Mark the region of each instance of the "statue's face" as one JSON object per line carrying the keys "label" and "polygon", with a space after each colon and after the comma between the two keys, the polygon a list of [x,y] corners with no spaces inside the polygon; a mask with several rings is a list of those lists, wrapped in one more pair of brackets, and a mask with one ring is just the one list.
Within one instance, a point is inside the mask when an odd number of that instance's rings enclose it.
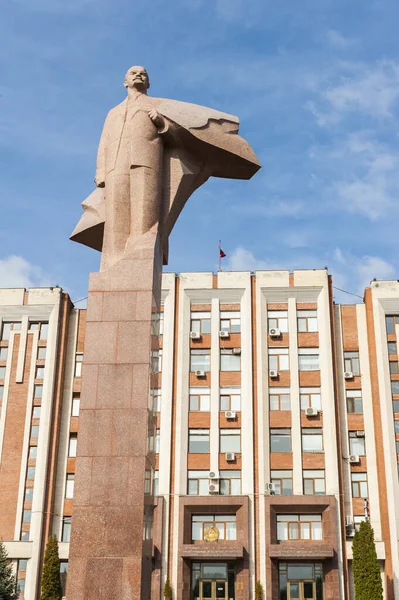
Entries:
{"label": "statue's face", "polygon": [[149,78],[145,68],[141,66],[132,66],[127,72],[125,78],[124,84],[126,88],[136,89],[141,91],[146,90],[150,87]]}

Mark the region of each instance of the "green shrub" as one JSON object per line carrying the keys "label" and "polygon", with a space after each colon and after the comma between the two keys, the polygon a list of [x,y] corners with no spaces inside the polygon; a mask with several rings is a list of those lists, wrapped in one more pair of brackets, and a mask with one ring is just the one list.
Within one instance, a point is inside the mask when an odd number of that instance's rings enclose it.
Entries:
{"label": "green shrub", "polygon": [[173,592],[172,587],[170,583],[169,577],[168,577],[165,582],[164,587],[164,597],[167,598],[172,598]]}
{"label": "green shrub", "polygon": [[255,598],[256,600],[261,599],[263,598],[264,592],[263,587],[260,581],[256,581],[255,584]]}
{"label": "green shrub", "polygon": [[49,537],[46,547],[43,566],[41,593],[41,600],[62,600],[62,592],[60,572],[60,563],[57,537],[54,535]]}
{"label": "green shrub", "polygon": [[353,542],[353,561],[352,565],[356,600],[383,600],[383,591],[380,566],[378,562],[374,540],[374,533],[369,521],[365,521],[360,523],[360,529],[355,535]]}

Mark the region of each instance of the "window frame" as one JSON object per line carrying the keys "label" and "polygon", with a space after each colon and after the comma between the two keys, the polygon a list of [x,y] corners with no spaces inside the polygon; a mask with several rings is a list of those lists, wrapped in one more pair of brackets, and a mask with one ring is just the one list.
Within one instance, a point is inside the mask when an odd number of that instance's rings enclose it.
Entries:
{"label": "window frame", "polygon": [[[292,437],[291,428],[270,428],[270,453],[292,453]],[[274,435],[279,438],[277,439],[284,438],[282,439],[289,438],[289,450],[277,450],[273,449],[272,440]]]}
{"label": "window frame", "polygon": [[[303,483],[303,495],[308,495],[306,496],[313,495],[313,496],[320,495],[325,495],[325,469],[303,469],[302,473]],[[316,491],[316,481],[323,481],[323,491],[321,492]],[[312,493],[308,493],[306,490],[306,486],[305,482],[311,482],[312,488]],[[316,476],[312,476],[308,474],[313,472],[314,473],[318,472],[324,474],[320,477]]]}
{"label": "window frame", "polygon": [[[199,334],[200,336],[205,335],[211,335],[211,312],[205,311],[197,311],[199,312],[192,311],[190,314],[190,332],[194,332]],[[198,322],[199,326],[193,324]]]}
{"label": "window frame", "polygon": [[[298,348],[298,372],[305,372],[320,371],[320,348],[318,347],[313,348],[313,347],[309,348],[305,347],[306,348]],[[301,363],[301,358],[306,357],[313,357],[314,364],[315,365],[311,364],[312,368],[307,368],[309,365]],[[317,366],[317,368],[313,367]]]}
{"label": "window frame", "polygon": [[[233,453],[241,453],[241,428],[232,427],[230,428],[219,428],[219,452],[223,454],[232,452]],[[226,438],[234,438],[239,438],[238,439],[238,443],[239,441],[237,448],[223,448],[224,443],[226,443]],[[234,446],[237,440],[235,439],[233,444]]]}
{"label": "window frame", "polygon": [[[275,495],[281,495],[283,496],[288,495],[292,495],[293,491],[293,473],[292,469],[271,469],[270,474],[270,482],[276,486],[279,485],[280,493],[277,492],[277,487],[275,487]],[[284,482],[290,482],[289,489],[289,493],[284,493]],[[286,477],[280,474],[284,472],[288,473]],[[277,473],[280,475],[275,475]]]}
{"label": "window frame", "polygon": [[[190,348],[190,372],[194,374],[197,370],[206,372],[204,373],[209,373],[211,369],[211,348]],[[203,366],[197,366],[196,365],[194,369],[193,360],[193,356],[203,356],[208,357],[208,360],[204,362]]]}
{"label": "window frame", "polygon": [[289,333],[288,310],[267,310],[267,330],[274,329],[279,329],[281,333]]}
{"label": "window frame", "polygon": [[[283,514],[276,515],[277,527],[277,542],[286,541],[323,541],[323,526],[322,515],[314,514],[297,514],[293,515]],[[287,537],[279,537],[279,523],[283,524],[287,523]],[[307,524],[309,531],[309,537],[303,536],[303,530]],[[292,536],[291,532],[297,528],[298,537]],[[318,537],[313,534],[318,530],[320,531],[321,537]],[[320,523],[320,528],[314,528],[313,524]],[[318,519],[311,519],[311,517],[321,517]],[[282,517],[288,517],[285,519]]]}
{"label": "window frame", "polygon": [[[301,427],[301,439],[302,453],[311,453],[309,454],[324,453],[324,444],[323,427]],[[306,438],[313,437],[317,436],[321,438],[321,447],[313,450],[304,448],[304,442]]]}
{"label": "window frame", "polygon": [[[193,454],[210,454],[210,428],[189,428],[188,433],[188,453]],[[189,439],[193,436],[207,438],[207,450],[195,451],[191,449],[191,445],[193,440]],[[205,433],[199,433],[201,432],[207,432]]]}
{"label": "window frame", "polygon": [[[299,391],[300,401],[300,410],[306,410],[306,408],[315,408],[319,410],[323,410],[322,409],[321,387],[300,387]],[[306,398],[308,401],[307,406],[304,406],[305,402],[304,401]],[[318,406],[316,399],[315,399],[318,395],[319,401]],[[310,391],[314,389],[316,391]]]}
{"label": "window frame", "polygon": [[[220,536],[219,535],[219,540],[224,541],[237,541],[237,519],[235,514],[221,514],[197,515],[191,514],[191,542],[201,541],[205,541],[204,535],[207,528],[211,526],[218,528]],[[193,536],[193,523],[201,524],[201,537],[199,538]],[[234,524],[234,537],[226,538],[227,524]]]}
{"label": "window frame", "polygon": [[[197,469],[198,470],[191,469],[187,469],[187,495],[192,496],[203,496],[209,494],[208,488],[209,484],[209,476],[208,478],[209,473],[207,470]],[[197,490],[195,494],[190,491],[190,482],[192,486],[192,482],[196,483]],[[204,477],[198,476],[198,473],[203,473]],[[201,493],[201,487],[203,487],[203,493]]]}
{"label": "window frame", "polygon": [[[353,498],[361,498],[366,499],[369,497],[368,490],[368,481],[367,472],[355,472],[351,471],[351,490]],[[365,484],[366,489],[367,493],[362,495],[361,491],[363,486],[363,492],[364,490],[363,484]],[[361,476],[359,475],[364,475],[364,479],[360,479],[356,480],[356,476]]]}
{"label": "window frame", "polygon": [[[348,431],[349,443],[349,451],[350,455],[361,456],[366,456],[366,450],[365,437],[358,437],[356,434],[358,430],[350,430]],[[363,451],[361,452],[357,451],[353,451],[352,447],[352,443],[351,440],[353,439],[358,440],[363,446]]]}
{"label": "window frame", "polygon": [[[189,412],[210,412],[210,388],[206,387],[189,387],[189,393],[188,406]],[[192,403],[194,402],[194,398],[198,398],[198,408],[192,408]],[[202,406],[209,407],[207,408],[202,408]]]}
{"label": "window frame", "polygon": [[[318,320],[317,309],[297,309],[297,333],[318,333]],[[305,329],[300,329],[300,321],[305,321]],[[309,325],[313,324],[314,320],[316,323],[316,328],[312,329]],[[302,313],[315,313],[311,315],[299,314]]]}
{"label": "window frame", "polygon": [[[280,372],[289,371],[290,369],[289,350],[290,349],[286,347],[282,348],[277,346],[270,346],[268,349],[268,366],[269,370],[276,370]],[[283,362],[282,358],[286,359]],[[281,365],[282,362],[286,364]],[[275,363],[278,366],[274,366]]]}
{"label": "window frame", "polygon": [[[359,350],[355,351],[344,351],[344,371],[353,373],[353,375],[360,375],[360,365]],[[356,356],[348,356],[350,355],[358,355]]]}
{"label": "window frame", "polygon": [[[269,387],[269,411],[282,411],[284,412],[291,411],[291,396],[289,387],[285,388],[277,388]],[[283,397],[288,397],[288,408],[281,408],[282,402]],[[277,401],[274,400],[272,405],[272,397],[277,398]],[[271,406],[277,406],[277,408],[274,408]],[[285,399],[283,402],[287,402]]]}
{"label": "window frame", "polygon": [[[229,333],[229,335],[237,334],[241,333],[241,311],[221,311],[220,313],[219,326],[219,330],[225,332]],[[234,327],[232,324],[233,321],[239,321],[238,326],[238,330],[233,330],[237,327],[236,323]]]}
{"label": "window frame", "polygon": [[[220,361],[219,369],[220,367],[220,372],[241,372],[241,353],[237,354],[233,353],[234,348],[220,348],[220,358],[219,363]],[[233,366],[236,368],[226,368],[226,361],[223,360],[224,355],[225,356],[231,357],[231,362],[228,366]],[[238,364],[232,364],[236,362]]]}
{"label": "window frame", "polygon": [[[363,409],[362,390],[353,390],[345,389],[346,405],[346,409],[348,414],[363,414]],[[360,398],[361,411],[357,410],[358,406],[356,406],[357,402]]]}

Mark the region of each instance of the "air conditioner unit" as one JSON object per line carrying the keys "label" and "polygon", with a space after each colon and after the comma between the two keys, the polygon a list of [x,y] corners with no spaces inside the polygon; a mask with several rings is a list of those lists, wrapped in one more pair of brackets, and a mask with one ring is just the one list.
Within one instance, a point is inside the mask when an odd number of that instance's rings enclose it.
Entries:
{"label": "air conditioner unit", "polygon": [[276,370],[270,370],[269,373],[270,378],[274,379],[272,378],[278,378],[278,371]]}
{"label": "air conditioner unit", "polygon": [[199,332],[191,331],[190,334],[190,338],[193,339],[200,339],[201,336]]}
{"label": "air conditioner unit", "polygon": [[228,451],[225,455],[226,461],[230,462],[234,461],[236,457],[235,458],[235,453],[229,452]]}
{"label": "air conditioner unit", "polygon": [[208,492],[211,494],[215,494],[219,493],[219,482],[213,482],[208,485]]}
{"label": "air conditioner unit", "polygon": [[359,430],[360,431],[356,431],[356,437],[359,438],[364,438],[365,436],[365,431]]}
{"label": "air conditioner unit", "polygon": [[279,337],[281,336],[281,332],[280,329],[276,328],[270,328],[268,333],[270,337]]}
{"label": "air conditioner unit", "polygon": [[199,377],[205,377],[205,371],[200,370],[196,370],[198,371],[195,371],[196,376]]}
{"label": "air conditioner unit", "polygon": [[215,471],[210,471],[208,474],[209,479],[214,480],[218,480],[219,478],[219,472]]}
{"label": "air conditioner unit", "polygon": [[353,379],[354,375],[353,376],[353,372],[345,372],[344,374],[344,378],[347,379]]}
{"label": "air conditioner unit", "polygon": [[346,537],[354,537],[355,533],[356,533],[355,528],[353,524],[346,526]]}
{"label": "air conditioner unit", "polygon": [[265,494],[268,495],[275,495],[275,484],[271,483],[266,483],[265,486]]}
{"label": "air conditioner unit", "polygon": [[305,415],[309,417],[316,416],[318,415],[319,411],[317,408],[309,407],[305,409]]}
{"label": "air conditioner unit", "polygon": [[241,355],[241,348],[233,348],[232,353],[235,355]]}
{"label": "air conditioner unit", "polygon": [[226,411],[225,414],[225,418],[228,419],[235,419],[236,417],[236,412],[234,411]]}
{"label": "air conditioner unit", "polygon": [[229,338],[229,332],[225,331],[220,331],[219,333],[219,337],[222,338]]}
{"label": "air conditioner unit", "polygon": [[353,517],[351,515],[347,515],[345,518],[345,523],[347,527],[351,526],[352,528],[353,524]]}
{"label": "air conditioner unit", "polygon": [[360,457],[357,455],[351,455],[349,458],[349,463],[352,464],[358,464],[360,461]]}

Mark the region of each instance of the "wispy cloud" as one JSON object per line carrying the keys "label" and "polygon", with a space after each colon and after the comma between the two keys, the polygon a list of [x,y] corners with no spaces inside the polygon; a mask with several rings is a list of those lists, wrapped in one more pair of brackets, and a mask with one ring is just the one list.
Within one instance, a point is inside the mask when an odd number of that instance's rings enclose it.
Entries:
{"label": "wispy cloud", "polygon": [[27,288],[32,287],[42,287],[51,285],[55,285],[51,278],[45,274],[41,268],[32,264],[21,256],[11,255],[0,260],[0,287],[11,288],[16,288],[23,287]]}
{"label": "wispy cloud", "polygon": [[333,29],[328,30],[326,35],[326,39],[329,44],[335,48],[342,49],[342,50],[354,45],[357,42],[352,38],[347,37],[338,31]]}

